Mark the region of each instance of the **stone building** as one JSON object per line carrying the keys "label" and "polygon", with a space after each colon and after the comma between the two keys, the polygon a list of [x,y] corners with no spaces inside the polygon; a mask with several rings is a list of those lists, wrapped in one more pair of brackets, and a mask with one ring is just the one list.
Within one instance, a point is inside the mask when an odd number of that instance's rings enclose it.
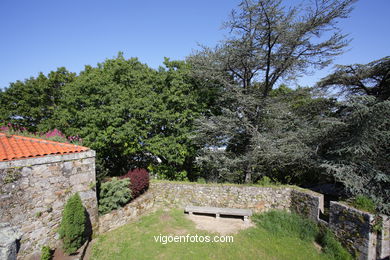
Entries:
{"label": "stone building", "polygon": [[97,228],[98,222],[97,197],[95,187],[95,152],[87,147],[33,138],[0,133],[0,224],[9,224],[20,232],[21,236],[18,258],[26,258],[37,254],[43,245],[47,245],[53,248],[58,246],[59,240],[57,232],[61,221],[62,210],[69,196],[78,192],[87,211],[93,228]]}

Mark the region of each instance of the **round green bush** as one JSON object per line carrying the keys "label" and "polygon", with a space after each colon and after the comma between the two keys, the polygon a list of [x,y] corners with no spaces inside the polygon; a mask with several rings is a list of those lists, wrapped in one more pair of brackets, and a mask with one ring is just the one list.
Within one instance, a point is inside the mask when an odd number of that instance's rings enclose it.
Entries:
{"label": "round green bush", "polygon": [[78,193],[76,193],[69,198],[67,202],[63,211],[61,225],[59,231],[60,238],[63,240],[63,246],[66,253],[71,254],[77,251],[77,249],[81,247],[86,240],[86,223],[87,219],[84,208],[81,201],[80,197]]}
{"label": "round green bush", "polygon": [[129,202],[132,197],[132,193],[129,187],[130,185],[130,178],[119,179],[115,177],[109,181],[101,184],[100,188],[99,197],[99,213],[104,214],[116,209],[120,208],[128,202]]}

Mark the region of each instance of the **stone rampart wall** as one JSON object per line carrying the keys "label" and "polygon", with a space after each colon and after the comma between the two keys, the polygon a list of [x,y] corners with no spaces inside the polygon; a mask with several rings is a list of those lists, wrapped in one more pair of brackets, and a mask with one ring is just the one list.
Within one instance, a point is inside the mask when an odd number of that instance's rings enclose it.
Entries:
{"label": "stone rampart wall", "polygon": [[19,229],[22,235],[18,257],[21,258],[28,254],[39,251],[43,245],[48,245],[55,249],[59,240],[57,232],[61,221],[62,213],[64,206],[69,196],[77,192],[79,193],[83,203],[88,212],[93,227],[97,228],[98,221],[97,200],[95,188],[96,177],[95,176],[95,152],[91,150],[89,151],[64,155],[58,155],[3,162],[0,162],[0,223],[9,223],[13,226]]}

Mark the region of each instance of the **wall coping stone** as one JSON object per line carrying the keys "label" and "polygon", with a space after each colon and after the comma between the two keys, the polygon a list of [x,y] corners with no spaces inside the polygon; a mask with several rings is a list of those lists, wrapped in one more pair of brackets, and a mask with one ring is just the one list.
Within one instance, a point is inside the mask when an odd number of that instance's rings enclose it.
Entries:
{"label": "wall coping stone", "polygon": [[96,152],[93,150],[89,150],[87,151],[74,153],[57,155],[50,155],[39,157],[30,158],[14,160],[8,161],[0,162],[0,169],[4,169],[18,167],[24,167],[32,165],[38,165],[58,162],[65,161],[70,161],[75,160],[95,157]]}
{"label": "wall coping stone", "polygon": [[226,183],[202,183],[186,181],[173,181],[165,180],[151,179],[149,184],[158,184],[179,185],[197,185],[201,186],[218,187],[240,187],[257,188],[261,188],[282,189],[293,189],[302,191],[306,191],[309,193],[314,193],[319,194],[315,192],[304,188],[303,188],[293,185],[268,185],[248,184]]}
{"label": "wall coping stone", "polygon": [[370,218],[374,218],[375,214],[364,210],[358,209],[350,205],[345,202],[341,201],[330,201],[330,204],[336,204],[347,208],[352,211],[357,212],[362,215],[365,215],[369,217]]}

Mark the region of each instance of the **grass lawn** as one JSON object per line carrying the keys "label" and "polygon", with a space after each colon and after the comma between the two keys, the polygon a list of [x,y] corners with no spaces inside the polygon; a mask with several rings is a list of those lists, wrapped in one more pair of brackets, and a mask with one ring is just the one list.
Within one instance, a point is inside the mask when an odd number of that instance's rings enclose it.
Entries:
{"label": "grass lawn", "polygon": [[331,259],[329,256],[319,252],[311,241],[303,241],[297,236],[282,236],[276,235],[259,226],[253,227],[243,230],[236,234],[232,234],[234,238],[234,242],[230,243],[170,243],[164,244],[155,241],[154,236],[163,235],[220,235],[197,230],[193,222],[185,218],[183,211],[178,209],[167,212],[159,211],[144,217],[136,222],[125,225],[117,229],[99,236],[96,238],[92,248],[91,259],[184,259],[290,259]]}

